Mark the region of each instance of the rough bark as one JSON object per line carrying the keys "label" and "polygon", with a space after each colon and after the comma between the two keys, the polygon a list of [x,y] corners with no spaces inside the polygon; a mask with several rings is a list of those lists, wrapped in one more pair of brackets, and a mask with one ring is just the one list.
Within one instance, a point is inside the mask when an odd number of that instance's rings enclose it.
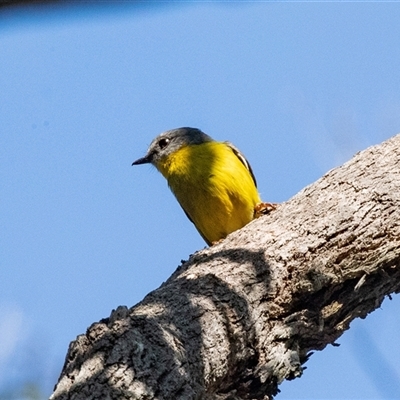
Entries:
{"label": "rough bark", "polygon": [[356,317],[364,317],[379,306],[386,295],[400,292],[400,134],[384,143],[361,152],[344,165],[329,172],[315,183],[307,187],[271,214],[254,221],[219,244],[198,252],[180,266],[170,279],[133,308],[119,307],[109,317],[93,325],[70,345],[62,374],[51,399],[267,399],[276,394],[279,382],[302,375],[302,366],[312,350],[320,350],[337,339]]}

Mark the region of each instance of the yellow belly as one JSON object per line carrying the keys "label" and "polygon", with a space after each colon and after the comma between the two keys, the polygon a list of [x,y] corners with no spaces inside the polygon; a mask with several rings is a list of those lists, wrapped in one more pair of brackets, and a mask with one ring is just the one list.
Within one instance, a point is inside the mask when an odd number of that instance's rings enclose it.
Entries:
{"label": "yellow belly", "polygon": [[180,204],[205,240],[209,244],[224,238],[230,233],[242,227],[251,221],[254,216],[254,206],[261,201],[255,184],[248,170],[228,145],[221,142],[208,142],[200,145],[194,145],[183,148],[170,155],[167,160],[161,161],[157,167],[167,180],[170,187]]}

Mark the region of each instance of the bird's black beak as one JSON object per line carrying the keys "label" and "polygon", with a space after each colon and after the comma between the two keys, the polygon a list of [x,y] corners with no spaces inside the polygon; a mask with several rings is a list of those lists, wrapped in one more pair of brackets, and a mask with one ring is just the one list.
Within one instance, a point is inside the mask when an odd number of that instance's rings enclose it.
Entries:
{"label": "bird's black beak", "polygon": [[150,157],[147,155],[144,157],[140,158],[132,163],[132,167],[134,165],[138,165],[147,163],[151,163]]}

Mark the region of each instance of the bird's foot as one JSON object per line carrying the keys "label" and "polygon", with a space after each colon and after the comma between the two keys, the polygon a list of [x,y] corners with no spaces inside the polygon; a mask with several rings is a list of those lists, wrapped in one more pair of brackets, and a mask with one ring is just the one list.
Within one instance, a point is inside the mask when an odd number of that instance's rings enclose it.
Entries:
{"label": "bird's foot", "polygon": [[254,208],[254,218],[258,218],[259,217],[268,214],[276,209],[278,205],[278,203],[268,203],[262,202],[257,204],[256,204]]}

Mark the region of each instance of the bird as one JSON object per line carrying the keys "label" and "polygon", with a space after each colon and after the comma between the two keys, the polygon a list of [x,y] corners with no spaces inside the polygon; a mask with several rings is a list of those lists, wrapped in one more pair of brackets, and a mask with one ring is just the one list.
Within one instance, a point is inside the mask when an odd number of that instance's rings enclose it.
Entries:
{"label": "bird", "polygon": [[255,218],[268,213],[276,208],[276,203],[263,203],[258,192],[256,180],[250,164],[239,150],[231,143],[227,141],[222,142],[216,141],[198,128],[183,127],[163,132],[152,141],[145,156],[134,161],[132,165],[151,163],[166,179],[170,188],[189,219],[195,226],[202,237],[209,246],[220,242],[230,233],[243,227]]}

